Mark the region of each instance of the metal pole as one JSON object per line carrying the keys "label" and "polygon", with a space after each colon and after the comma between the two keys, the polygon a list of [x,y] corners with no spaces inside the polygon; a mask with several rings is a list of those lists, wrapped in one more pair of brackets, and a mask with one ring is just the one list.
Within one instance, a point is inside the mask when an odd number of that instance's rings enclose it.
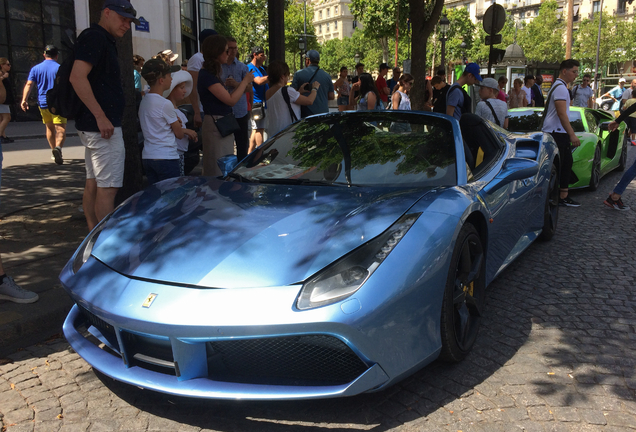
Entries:
{"label": "metal pole", "polygon": [[[599,57],[601,38],[602,18],[603,4],[603,0],[600,0],[599,24],[598,30],[597,41],[596,57],[595,64],[595,90],[597,98],[600,95],[599,90],[600,90],[599,79],[600,74],[599,71]],[[595,104],[596,107],[596,101]]]}
{"label": "metal pole", "polygon": [[445,48],[446,36],[443,36],[441,39],[442,44],[441,51],[441,63],[443,68],[446,74],[445,52]]}

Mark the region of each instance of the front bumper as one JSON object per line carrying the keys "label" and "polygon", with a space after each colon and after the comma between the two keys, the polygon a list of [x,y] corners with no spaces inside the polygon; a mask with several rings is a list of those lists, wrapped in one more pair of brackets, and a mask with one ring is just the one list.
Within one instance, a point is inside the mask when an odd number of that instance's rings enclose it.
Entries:
{"label": "front bumper", "polygon": [[[307,381],[297,376],[299,385],[289,385],[294,379],[277,377],[282,382],[287,381],[288,385],[277,385],[270,383],[220,381],[212,378],[219,375],[219,371],[209,370],[215,364],[219,364],[221,369],[227,370],[227,365],[210,358],[209,341],[199,340],[195,342],[173,337],[165,338],[155,335],[143,335],[112,326],[96,317],[89,318],[75,304],[65,321],[63,329],[69,344],[94,368],[116,380],[143,388],[176,395],[199,398],[260,400],[324,398],[355,395],[380,387],[390,379],[378,364],[367,364],[357,357],[359,363],[352,359],[353,351],[341,348],[342,352],[349,351],[349,375],[356,374],[355,378],[345,383],[318,385],[308,385]],[[145,352],[141,353],[126,338],[128,334],[146,341],[155,339],[154,349],[146,344]],[[79,329],[85,325],[90,328],[90,332],[105,344],[100,347],[82,334]],[[220,373],[221,377],[228,376],[235,381],[246,381],[251,377]],[[330,335],[319,335],[307,334],[294,337],[312,337],[335,338]],[[171,352],[173,359],[167,358],[166,352]],[[327,370],[336,365],[325,365]],[[340,381],[348,375],[340,375]],[[329,381],[338,381],[332,376]],[[261,381],[268,379],[261,377]]]}

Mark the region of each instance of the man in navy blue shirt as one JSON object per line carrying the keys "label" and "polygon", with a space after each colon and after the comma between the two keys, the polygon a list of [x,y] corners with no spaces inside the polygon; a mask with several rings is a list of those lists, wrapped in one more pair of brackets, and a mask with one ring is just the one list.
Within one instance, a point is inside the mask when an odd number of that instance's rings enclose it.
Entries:
{"label": "man in navy blue shirt", "polygon": [[[269,79],[266,70],[262,67],[267,58],[262,47],[257,46],[252,48],[252,60],[247,66],[249,71],[253,73],[254,77],[253,86],[253,100],[252,107],[256,104],[261,104],[265,109],[266,92],[269,88]],[[267,126],[267,119],[265,115],[263,118],[256,120],[252,119],[252,133],[250,139],[248,153],[251,153],[254,149],[262,144],[264,139],[264,133]]]}
{"label": "man in navy blue shirt", "polygon": [[23,91],[23,97],[21,103],[21,107],[25,113],[28,109],[28,104],[27,99],[34,84],[38,87],[38,104],[42,119],[46,127],[46,138],[51,148],[54,160],[59,165],[63,164],[62,149],[66,136],[66,129],[67,119],[58,115],[54,115],[49,111],[46,96],[47,91],[53,87],[56,75],[59,68],[57,61],[59,52],[57,47],[53,45],[47,45],[43,55],[45,60],[32,68],[29,74],[28,79]]}
{"label": "man in navy blue shirt", "polygon": [[92,230],[94,226],[114,209],[114,201],[118,190],[123,184],[125,153],[121,124],[125,102],[121,79],[115,38],[123,37],[130,29],[131,22],[140,23],[136,18],[136,11],[127,0],[105,0],[99,21],[81,34],[75,46],[75,61],[71,72],[70,81],[77,95],[84,105],[75,122],[81,141],[85,148],[86,182],[83,198],[83,207],[88,226]]}

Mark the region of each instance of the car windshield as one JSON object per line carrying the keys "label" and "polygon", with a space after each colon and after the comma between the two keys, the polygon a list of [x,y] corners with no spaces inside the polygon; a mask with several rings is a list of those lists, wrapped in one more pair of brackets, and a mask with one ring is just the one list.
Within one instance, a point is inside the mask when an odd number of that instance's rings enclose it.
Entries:
{"label": "car windshield", "polygon": [[[509,110],[509,123],[508,130],[511,132],[535,132],[539,130],[539,120],[543,113],[543,110],[538,110],[529,109],[525,110]],[[574,132],[585,132],[585,130],[581,116],[581,111],[569,110],[569,120]]]}
{"label": "car windshield", "polygon": [[455,141],[450,121],[436,116],[400,111],[390,112],[368,112],[336,114],[305,119],[289,127],[271,139],[241,162],[229,175],[234,180],[250,182],[296,184],[314,184],[356,186],[448,186],[457,184]]}

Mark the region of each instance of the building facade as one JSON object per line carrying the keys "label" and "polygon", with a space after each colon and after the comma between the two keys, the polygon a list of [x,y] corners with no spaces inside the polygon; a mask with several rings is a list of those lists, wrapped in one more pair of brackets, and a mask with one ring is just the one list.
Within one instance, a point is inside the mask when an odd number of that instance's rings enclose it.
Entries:
{"label": "building facade", "polygon": [[311,0],[310,4],[313,8],[314,12],[313,23],[317,40],[320,44],[331,39],[341,39],[345,37],[351,37],[356,28],[362,28],[362,25],[355,18],[349,9],[350,0]]}

